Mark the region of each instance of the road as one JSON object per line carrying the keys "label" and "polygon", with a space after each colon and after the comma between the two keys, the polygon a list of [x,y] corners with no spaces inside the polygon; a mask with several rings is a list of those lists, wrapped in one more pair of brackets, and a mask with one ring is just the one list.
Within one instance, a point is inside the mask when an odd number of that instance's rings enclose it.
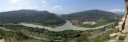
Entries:
{"label": "road", "polygon": [[5,42],[5,40],[3,39],[1,39],[0,42]]}

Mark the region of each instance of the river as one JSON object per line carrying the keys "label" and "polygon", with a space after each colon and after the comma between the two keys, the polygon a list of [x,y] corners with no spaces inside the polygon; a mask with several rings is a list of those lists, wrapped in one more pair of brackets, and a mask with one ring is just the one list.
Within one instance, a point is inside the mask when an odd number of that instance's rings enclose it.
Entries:
{"label": "river", "polygon": [[25,26],[29,27],[38,28],[36,27],[41,28],[47,29],[51,31],[58,31],[71,30],[79,30],[84,31],[94,29],[99,29],[105,27],[103,26],[107,26],[115,23],[111,23],[104,25],[93,28],[80,27],[79,27],[72,25],[73,24],[69,21],[67,21],[63,26],[55,27],[55,28],[43,26],[41,25],[32,24],[28,23],[21,23],[19,24]]}

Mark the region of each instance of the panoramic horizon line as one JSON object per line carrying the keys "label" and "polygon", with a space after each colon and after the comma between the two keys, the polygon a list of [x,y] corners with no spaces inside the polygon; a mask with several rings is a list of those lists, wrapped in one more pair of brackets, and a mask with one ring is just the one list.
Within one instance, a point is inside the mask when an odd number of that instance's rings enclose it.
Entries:
{"label": "panoramic horizon line", "polygon": [[[24,10],[28,10],[41,11],[46,11],[50,13],[58,14],[59,15],[58,13],[51,12],[47,10],[43,10],[31,9],[20,9],[16,10],[12,10],[6,11],[1,11],[0,13],[2,12],[6,12],[15,11]],[[109,11],[98,9],[91,9],[87,10],[83,10],[75,12],[68,13],[66,14],[70,14],[80,12],[93,10],[99,10],[109,12],[115,13],[116,12]],[[122,13],[126,13],[124,12],[126,11],[122,12]],[[65,13],[60,13],[63,14]],[[117,13],[118,13],[118,12],[117,11]]]}

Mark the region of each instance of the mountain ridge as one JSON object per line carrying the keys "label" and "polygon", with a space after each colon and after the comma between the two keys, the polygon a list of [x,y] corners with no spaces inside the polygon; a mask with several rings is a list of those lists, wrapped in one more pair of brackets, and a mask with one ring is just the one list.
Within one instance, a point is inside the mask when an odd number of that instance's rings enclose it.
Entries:
{"label": "mountain ridge", "polygon": [[[87,11],[75,12],[75,13],[71,13],[71,14],[65,14],[65,15],[61,15],[61,18],[65,19],[65,20],[68,20],[71,21],[73,25],[84,25],[84,24],[90,24],[85,26],[95,27],[95,26],[92,26],[92,25],[98,25],[99,23],[104,23],[104,24],[100,24],[100,25],[103,25],[109,23],[115,22],[118,21],[118,19],[120,19],[121,18],[121,15],[115,13],[112,13],[112,12],[102,11],[102,10],[87,10]],[[90,25],[91,24],[91,25]]]}
{"label": "mountain ridge", "polygon": [[[85,18],[89,16],[89,17],[93,17],[93,19],[96,15],[97,17],[100,16],[98,17],[102,16],[104,18],[108,18],[106,17],[112,18],[116,16],[121,16],[115,13],[105,11],[99,10],[88,10],[86,11],[76,12],[74,13],[63,15],[62,14],[62,18],[64,16],[64,18],[69,17],[68,18],[72,16],[76,17],[81,16],[85,17]],[[65,17],[65,16],[66,16],[67,17]]]}
{"label": "mountain ridge", "polygon": [[[14,11],[2,12],[0,14],[0,22],[7,23],[18,23],[23,22],[34,23],[38,23],[44,25],[55,25],[64,24],[65,22],[65,21],[56,16],[54,13],[51,13],[47,11],[43,11],[29,10],[16,10],[18,11]],[[62,23],[61,24],[61,22],[62,22]]]}

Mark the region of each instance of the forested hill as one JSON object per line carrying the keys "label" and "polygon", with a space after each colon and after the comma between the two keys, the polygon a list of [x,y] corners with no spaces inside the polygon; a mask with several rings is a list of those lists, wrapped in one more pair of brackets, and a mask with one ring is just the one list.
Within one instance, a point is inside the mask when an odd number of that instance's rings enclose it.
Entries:
{"label": "forested hill", "polygon": [[61,19],[54,14],[52,13],[47,12],[49,11],[43,11],[29,10],[16,10],[18,11],[14,11],[2,12],[0,14],[0,22],[5,23],[14,23],[25,22],[34,23],[38,23],[46,25],[56,25],[65,23],[65,21]]}
{"label": "forested hill", "polygon": [[113,19],[121,17],[120,16],[120,15],[110,12],[99,10],[86,10],[88,11],[83,11],[69,14],[65,15],[62,15],[62,18],[69,20],[75,19],[80,20],[86,20],[84,19],[89,20],[95,20],[104,19],[102,20]]}
{"label": "forested hill", "polygon": [[[120,15],[110,12],[108,12],[100,10],[91,10],[78,12],[65,15],[63,15],[59,17],[53,13],[51,13],[47,11],[43,11],[29,10],[18,10],[14,11],[2,12],[0,14],[0,23],[20,23],[20,22],[35,23],[44,25],[48,26],[46,25],[51,25],[49,26],[54,25],[61,25],[59,24],[63,25],[66,21],[65,20],[70,20],[73,24],[82,24],[82,22],[86,22],[91,21],[92,23],[92,21],[97,23],[98,22],[100,21],[98,20],[112,21],[113,21],[117,20],[120,16]],[[62,19],[66,19],[64,20]]]}

